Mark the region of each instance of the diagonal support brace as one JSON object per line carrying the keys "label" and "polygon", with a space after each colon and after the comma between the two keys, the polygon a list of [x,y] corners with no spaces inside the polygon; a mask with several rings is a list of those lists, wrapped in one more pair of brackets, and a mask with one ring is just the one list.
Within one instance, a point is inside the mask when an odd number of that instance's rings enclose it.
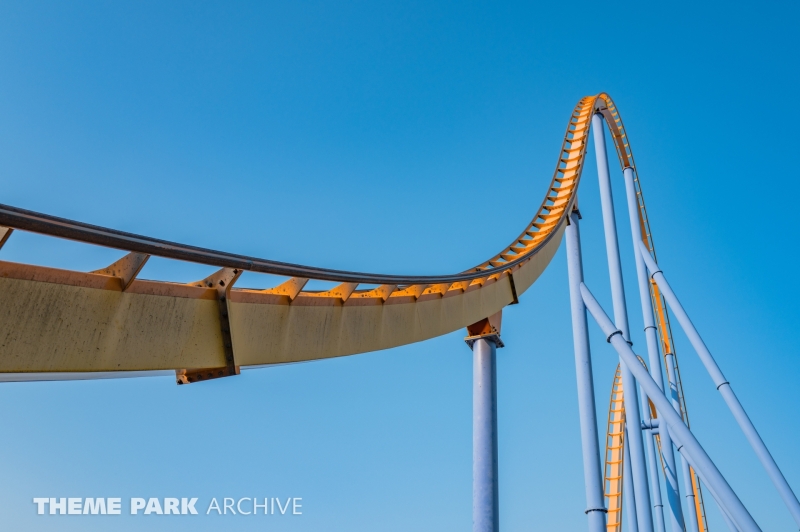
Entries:
{"label": "diagonal support brace", "polygon": [[123,292],[129,287],[148,260],[151,255],[134,252],[130,252],[112,264],[105,268],[93,271],[91,273],[107,275],[116,277],[122,280]]}
{"label": "diagonal support brace", "polygon": [[580,286],[582,298],[587,308],[604,333],[610,338],[610,342],[631,371],[645,393],[655,405],[671,434],[676,434],[683,447],[680,453],[687,453],[695,465],[695,469],[705,477],[706,483],[719,496],[732,517],[744,532],[761,532],[760,528],[692,433],[672,406],[670,401],[638,359],[628,343],[621,336],[612,334],[616,329],[613,323],[583,282]]}
{"label": "diagonal support brace", "polygon": [[13,228],[6,227],[2,226],[0,226],[0,247],[1,249],[10,236],[13,231]]}
{"label": "diagonal support brace", "polygon": [[800,503],[754,425],[707,347],[660,269],[643,242],[639,241],[639,253],[643,259],[652,279],[657,285],[716,386],[741,429],[795,521],[800,527]]}

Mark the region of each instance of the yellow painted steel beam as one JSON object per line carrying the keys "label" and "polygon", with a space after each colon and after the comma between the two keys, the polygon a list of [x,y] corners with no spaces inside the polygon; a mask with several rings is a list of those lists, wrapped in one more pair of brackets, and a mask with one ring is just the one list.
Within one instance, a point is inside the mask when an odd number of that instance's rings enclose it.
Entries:
{"label": "yellow painted steel beam", "polygon": [[[216,289],[135,279],[124,292],[122,280],[108,275],[67,271],[0,261],[0,351],[0,372],[77,372],[221,367],[226,366]],[[390,348],[446,334],[494,314],[514,300],[508,273],[503,272],[498,278],[466,288],[416,295],[397,292],[384,301],[380,296],[369,298],[320,297],[316,294],[302,292],[293,300],[287,295],[266,293],[259,290],[231,289],[229,305],[233,349],[237,366],[283,363],[321,359]],[[513,272],[517,292],[524,291],[540,276],[559,246],[560,230],[556,238]]]}
{"label": "yellow painted steel beam", "polygon": [[[609,532],[622,532],[621,516],[624,488],[622,480],[622,474],[624,462],[624,454],[614,454],[617,447],[621,448],[624,441],[624,432],[620,427],[620,421],[624,425],[624,393],[620,373],[620,368],[618,364],[611,390],[611,401],[609,406],[605,467],[605,493],[608,511],[607,527]],[[708,526],[700,481],[694,469],[690,467],[691,480],[698,520],[698,532],[708,532]],[[663,470],[665,466],[661,450],[660,435],[655,435],[656,446]],[[652,401],[648,400],[651,418],[658,419],[656,409]],[[644,360],[639,356],[640,363],[646,367]]]}
{"label": "yellow painted steel beam", "polygon": [[10,237],[13,230],[12,228],[0,226],[0,248],[4,247],[3,246],[9,238]]}
{"label": "yellow painted steel beam", "polygon": [[604,489],[607,512],[607,532],[622,532],[623,487],[625,423],[624,393],[620,365],[616,369],[611,391],[606,438],[604,477]]}

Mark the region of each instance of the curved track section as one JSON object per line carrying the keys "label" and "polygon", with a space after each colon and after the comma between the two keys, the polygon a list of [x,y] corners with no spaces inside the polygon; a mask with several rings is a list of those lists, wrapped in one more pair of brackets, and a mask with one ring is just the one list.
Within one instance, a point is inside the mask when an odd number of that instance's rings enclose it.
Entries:
{"label": "curved track section", "polygon": [[[106,269],[86,273],[0,261],[0,373],[118,372],[122,371],[210,369],[198,379],[237,373],[239,367],[308,361],[385,349],[442,335],[484,320],[513,302],[536,281],[558,249],[568,214],[574,203],[584,161],[592,114],[602,112],[611,130],[622,166],[634,165],[619,115],[609,95],[602,94],[581,99],[571,114],[554,174],[544,199],[533,220],[511,244],[486,262],[460,273],[436,276],[382,275],[308,267],[177,244],[0,205],[0,226],[120,249],[131,253]],[[150,255],[216,266],[222,269],[208,278],[189,285],[136,279],[136,273]],[[289,280],[269,290],[255,290],[232,288],[242,270],[289,277]],[[341,283],[324,293],[302,290],[309,278]]]}
{"label": "curved track section", "polygon": [[607,532],[622,532],[623,487],[625,424],[624,393],[620,365],[616,369],[611,391],[606,439],[604,475],[604,490],[607,512]]}

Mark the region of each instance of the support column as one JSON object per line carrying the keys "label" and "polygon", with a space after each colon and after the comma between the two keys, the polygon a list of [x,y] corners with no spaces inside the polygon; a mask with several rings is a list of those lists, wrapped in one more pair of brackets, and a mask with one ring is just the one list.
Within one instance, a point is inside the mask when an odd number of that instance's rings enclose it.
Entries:
{"label": "support column", "polygon": [[738,424],[776,488],[795,521],[800,527],[800,503],[756,429],[722,372],[668,283],[663,273],[644,247],[640,240],[635,244],[645,262],[646,266],[688,338],[701,360]]}
{"label": "support column", "polygon": [[625,436],[623,440],[623,496],[625,511],[628,522],[629,532],[639,532],[638,520],[636,509],[636,496],[632,486],[632,476],[630,452],[630,448],[628,440],[630,433],[626,423],[625,432]]}
{"label": "support column", "polygon": [[[685,457],[682,454],[681,464],[684,483],[684,490],[687,503],[686,522],[687,530],[691,532],[699,530],[698,523],[698,519],[695,502],[695,496],[692,484],[690,467]],[[677,366],[674,353],[667,353],[665,357],[667,361],[666,367],[672,403],[677,413],[681,416],[681,409],[678,391],[677,380]]]}
{"label": "support column", "polygon": [[[639,207],[633,179],[633,169],[629,167],[623,171],[626,188],[627,204],[634,248],[634,252],[640,298],[648,356],[649,373],[663,393],[664,386],[661,361],[650,291],[649,280],[643,259],[637,251],[638,244],[641,240],[641,232],[639,216]],[[667,512],[672,532],[684,532],[684,522],[678,482],[676,462],[672,442],[668,428],[664,426],[660,432],[661,444],[661,453],[664,460],[664,468],[668,507]],[[653,438],[652,434],[647,438]],[[651,470],[651,476],[655,473]],[[660,418],[661,413],[657,411]]]}
{"label": "support column", "polygon": [[[624,288],[615,217],[604,132],[604,121],[601,114],[595,114],[592,119],[592,128],[594,140],[606,247],[609,270],[615,324],[622,333],[624,340],[631,345]],[[647,475],[647,466],[640,427],[641,423],[637,386],[630,370],[620,359],[624,394],[624,400],[627,422],[635,429],[628,432],[631,462],[632,482],[626,489],[633,488],[635,493],[637,521],[640,532],[653,532],[651,505]]]}
{"label": "support column", "polygon": [[720,501],[743,532],[761,532],[760,528],[692,433],[672,406],[669,400],[638,360],[631,348],[622,338],[621,334],[583,282],[580,289],[586,307],[618,354],[627,362],[644,393],[648,395],[662,415],[659,425],[659,430],[668,427],[681,443],[680,452],[688,458],[704,482]]}
{"label": "support column", "polygon": [[725,510],[722,507],[715,499],[715,503],[717,503],[718,508],[730,532],[740,532]]}
{"label": "support column", "polygon": [[[649,478],[651,487],[653,510],[653,514],[656,532],[665,532],[664,510],[662,501],[659,474],[659,460],[655,443],[655,439],[650,430],[644,430],[644,437],[647,448],[648,467],[650,474]],[[643,420],[646,425],[651,427],[653,423],[650,413],[648,398],[642,391],[641,396]]]}
{"label": "support column", "polygon": [[579,214],[574,210],[570,213],[569,224],[565,230],[565,239],[568,269],[572,323],[578,395],[578,400],[587,507],[588,527],[589,532],[606,532],[606,509],[604,505],[604,496],[603,475],[601,466],[590,350],[589,346],[586,310],[580,291],[583,277],[579,230],[578,226]]}
{"label": "support column", "polygon": [[741,530],[734,522],[729,510],[708,482],[701,470],[697,468],[693,461],[691,456],[683,452],[682,453],[683,447],[679,440],[673,434],[673,441],[681,455],[689,464],[692,467],[699,478],[716,503],[723,517],[731,532],[741,532]]}
{"label": "support column", "polygon": [[498,478],[496,383],[496,344],[492,339],[478,338],[472,342],[473,356],[473,532],[499,532]]}

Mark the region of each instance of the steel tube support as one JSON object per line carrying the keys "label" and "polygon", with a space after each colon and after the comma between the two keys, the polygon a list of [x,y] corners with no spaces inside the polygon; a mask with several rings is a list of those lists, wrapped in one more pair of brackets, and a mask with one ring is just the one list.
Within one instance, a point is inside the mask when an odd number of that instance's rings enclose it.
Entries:
{"label": "steel tube support", "polygon": [[623,491],[624,505],[627,516],[628,524],[631,532],[639,532],[638,518],[636,507],[636,495],[634,490],[629,488],[633,480],[632,475],[629,440],[630,432],[626,425],[625,432],[625,437],[623,441],[623,484],[622,482]]}
{"label": "steel tube support", "polygon": [[[630,336],[614,208],[602,114],[595,114],[592,119],[592,129],[594,141],[606,247],[615,324],[622,333],[624,340],[630,343]],[[627,487],[633,487],[635,493],[636,511],[640,532],[653,532],[651,505],[647,474],[647,464],[640,429],[628,432],[630,447],[632,482]],[[621,374],[623,383],[625,411],[627,422],[632,426],[637,428],[642,424],[636,383],[625,363],[621,361]]]}
{"label": "steel tube support", "polygon": [[[708,483],[703,475],[695,466],[690,456],[682,453],[681,456],[687,461],[689,465],[693,467],[698,476],[714,499],[727,525],[732,532],[741,532],[739,527],[734,522],[730,515],[728,510],[720,500],[720,499]],[[678,439],[674,440],[676,446],[678,446],[679,452],[682,450],[682,445]]]}
{"label": "steel tube support", "polygon": [[582,296],[587,309],[592,315],[611,344],[626,362],[643,390],[651,399],[661,414],[659,429],[663,429],[665,425],[669,427],[669,431],[675,434],[683,445],[681,452],[689,455],[697,470],[702,473],[707,485],[718,495],[736,522],[740,524],[743,532],[760,532],[760,528],[694,436],[685,424],[680,416],[672,407],[669,400],[644,367],[638,361],[636,355],[586,286],[582,282],[580,286]]}
{"label": "steel tube support", "polygon": [[499,532],[498,484],[498,464],[496,404],[496,346],[493,341],[486,339],[476,339],[473,345],[473,532]]}
{"label": "steel tube support", "polygon": [[725,511],[719,505],[719,503],[717,503],[719,508],[720,508],[720,512],[723,518],[723,519],[731,532],[739,532],[739,530]]}
{"label": "steel tube support", "polygon": [[722,372],[668,283],[664,275],[642,242],[637,246],[653,279],[657,284],[660,290],[701,360],[754,451],[776,488],[798,526],[800,526],[800,503],[734,392]]}
{"label": "steel tube support", "polygon": [[586,310],[580,290],[583,279],[583,275],[579,228],[578,226],[579,214],[574,210],[570,215],[569,224],[565,229],[565,239],[568,269],[569,285],[577,384],[579,413],[587,508],[588,528],[589,532],[606,532],[606,509],[604,505],[604,495],[603,474],[601,466],[591,361]]}
{"label": "steel tube support", "polygon": [[[663,376],[649,283],[646,267],[642,258],[635,248],[641,240],[641,231],[639,219],[639,206],[636,194],[633,176],[633,169],[629,167],[623,170],[626,192],[627,204],[634,248],[634,254],[637,273],[637,277],[648,356],[648,363],[650,374],[658,386],[660,390],[664,390]],[[671,436],[668,429],[664,427],[660,434],[661,442],[661,452],[664,462],[665,483],[668,507],[667,512],[672,532],[684,532],[684,524],[677,470]],[[657,474],[651,469],[651,476]],[[648,438],[654,438],[654,434],[650,434]]]}
{"label": "steel tube support", "polygon": [[[665,532],[665,527],[664,512],[658,471],[659,467],[654,435],[649,431],[644,431],[644,436],[647,449],[648,466],[650,474],[649,476],[652,498],[654,525],[656,532]],[[642,411],[644,419],[649,426],[653,426],[649,408],[648,399],[645,393],[641,393]]]}
{"label": "steel tube support", "polygon": [[697,509],[695,499],[695,495],[692,483],[691,472],[688,462],[683,454],[682,457],[681,464],[684,483],[685,498],[687,506],[686,517],[686,522],[687,530],[699,530],[698,522],[700,517],[697,514]]}
{"label": "steel tube support", "polygon": [[[687,506],[687,510],[685,514],[687,529],[692,531],[699,530],[698,525],[699,516],[697,514],[695,502],[695,496],[692,484],[690,467],[686,457],[682,455],[681,465],[684,484],[684,489]],[[665,357],[667,361],[666,365],[667,375],[672,403],[676,412],[681,416],[681,409],[677,381],[677,366],[674,353],[667,353]]]}
{"label": "steel tube support", "polygon": [[[604,129],[604,122],[601,114],[595,114],[592,119],[592,128],[597,166],[598,180],[601,203],[604,232],[612,294],[614,322],[618,329],[622,331],[623,337],[626,341],[630,342],[629,328],[620,257],[614,208],[612,189],[610,180]],[[626,419],[628,415],[627,403],[626,406]],[[623,388],[626,393],[628,388]]]}

